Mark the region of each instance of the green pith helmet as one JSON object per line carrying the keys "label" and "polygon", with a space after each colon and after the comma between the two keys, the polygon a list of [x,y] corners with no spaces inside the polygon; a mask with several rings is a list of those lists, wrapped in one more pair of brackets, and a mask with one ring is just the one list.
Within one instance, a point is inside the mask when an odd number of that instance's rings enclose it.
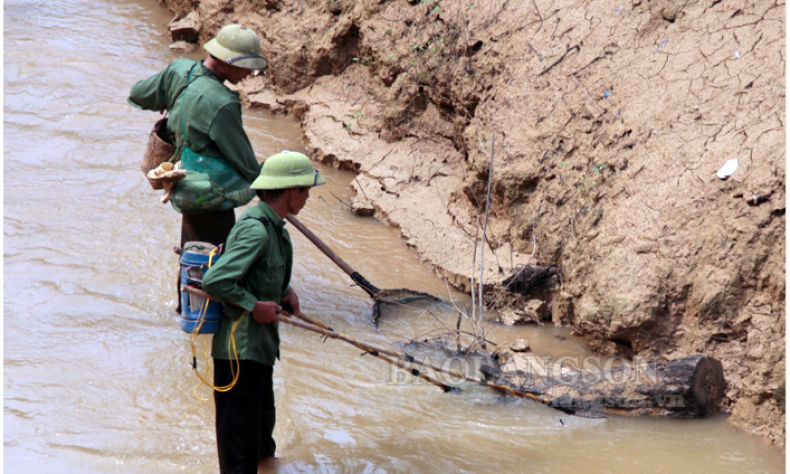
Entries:
{"label": "green pith helmet", "polygon": [[245,26],[236,24],[223,26],[215,38],[209,41],[203,46],[206,51],[216,58],[234,66],[249,69],[265,70],[267,64],[265,59],[261,54],[260,40],[255,32]]}
{"label": "green pith helmet", "polygon": [[326,183],[324,177],[319,174],[308,157],[298,152],[284,151],[266,158],[262,166],[259,177],[251,184],[251,189],[273,190],[300,187],[309,187],[318,186]]}

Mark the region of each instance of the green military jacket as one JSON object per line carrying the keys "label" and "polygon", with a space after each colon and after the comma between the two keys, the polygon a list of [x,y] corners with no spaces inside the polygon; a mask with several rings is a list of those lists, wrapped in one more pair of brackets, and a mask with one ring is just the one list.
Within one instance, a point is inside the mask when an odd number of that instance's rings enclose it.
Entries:
{"label": "green military jacket", "polygon": [[[148,110],[169,110],[168,129],[174,137],[182,137],[181,104],[184,99],[184,127],[186,131],[186,141],[192,151],[198,154],[214,158],[224,158],[250,183],[258,177],[260,167],[243,126],[239,94],[227,88],[219,78],[201,62],[189,59],[176,59],[165,69],[150,78],[140,81],[132,87],[128,101],[132,106]],[[185,99],[183,94],[192,66],[196,66]],[[175,157],[181,157],[179,148]],[[180,140],[175,141],[180,148]]]}
{"label": "green military jacket", "polygon": [[[258,323],[253,317],[252,313],[257,301],[272,301],[279,304],[290,291],[289,285],[293,259],[293,250],[288,232],[284,227],[285,222],[261,199],[257,205],[245,211],[231,231],[226,248],[217,262],[204,274],[202,282],[204,290],[222,301],[225,315],[218,333],[213,336],[212,357],[234,361],[233,346],[234,339],[238,360],[252,360],[272,366],[279,353],[278,323]],[[235,303],[250,312],[240,322],[231,336],[232,327],[245,311],[227,303]],[[262,216],[268,220],[267,225],[259,221]]]}

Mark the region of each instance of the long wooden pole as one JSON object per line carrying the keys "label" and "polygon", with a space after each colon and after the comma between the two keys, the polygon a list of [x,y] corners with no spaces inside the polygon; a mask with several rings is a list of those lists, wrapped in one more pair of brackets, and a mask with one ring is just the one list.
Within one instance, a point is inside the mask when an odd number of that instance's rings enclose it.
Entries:
{"label": "long wooden pole", "polygon": [[286,219],[295,227],[339,267],[346,273],[367,293],[376,300],[382,291],[371,283],[355,270],[322,241],[309,229],[291,214],[287,214]]}
{"label": "long wooden pole", "polygon": [[351,277],[355,272],[355,270],[322,241],[309,229],[294,216],[288,213],[286,220],[299,230],[303,234],[318,248],[338,266]]}
{"label": "long wooden pole", "polygon": [[[493,389],[502,393],[509,394],[523,398],[527,398],[546,405],[551,405],[551,400],[544,398],[540,398],[535,394],[515,389],[506,385],[499,385],[483,379],[466,375],[459,371],[444,368],[419,359],[412,356],[388,349],[375,346],[337,332],[319,321],[307,315],[300,313],[294,316],[303,320],[300,321],[295,320],[278,312],[278,321],[297,327],[334,339],[343,341],[392,364],[441,388],[446,392],[452,390],[453,388],[414,369],[408,367],[403,363],[411,363],[470,382]],[[218,299],[201,290],[184,285],[182,285],[181,290],[192,295],[217,301]],[[566,412],[566,409],[552,406]],[[391,361],[390,357],[397,359]]]}

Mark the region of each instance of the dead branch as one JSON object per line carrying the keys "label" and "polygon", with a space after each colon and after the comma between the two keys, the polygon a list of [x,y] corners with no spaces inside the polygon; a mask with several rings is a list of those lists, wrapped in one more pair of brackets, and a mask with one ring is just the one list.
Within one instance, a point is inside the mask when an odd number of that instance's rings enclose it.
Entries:
{"label": "dead branch", "polygon": [[473,331],[477,334],[477,308],[475,286],[475,280],[474,276],[475,272],[476,260],[478,245],[480,222],[479,215],[476,219],[476,232],[474,242],[474,247],[472,265],[472,270],[470,273],[470,292],[472,300],[472,309],[471,320],[473,327]]}
{"label": "dead branch", "polygon": [[494,110],[492,129],[492,136],[490,158],[488,179],[485,212],[485,217],[483,225],[483,245],[481,245],[481,258],[480,279],[478,283],[479,287],[479,319],[481,346],[489,360],[490,356],[486,347],[485,340],[485,331],[483,323],[483,313],[485,306],[483,297],[484,281],[484,270],[485,268],[484,259],[485,239],[489,217],[492,185],[494,170],[495,140],[496,134],[496,110]]}

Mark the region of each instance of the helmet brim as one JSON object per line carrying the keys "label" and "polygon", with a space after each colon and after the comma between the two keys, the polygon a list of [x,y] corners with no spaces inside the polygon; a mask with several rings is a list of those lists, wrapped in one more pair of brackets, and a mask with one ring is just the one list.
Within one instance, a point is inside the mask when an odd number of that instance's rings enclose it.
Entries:
{"label": "helmet brim", "polygon": [[[203,45],[203,48],[210,54],[223,62],[229,59],[236,57],[239,54],[223,46],[214,38]],[[234,66],[254,70],[264,70],[267,66],[266,60],[261,56],[255,56],[238,60],[231,63]]]}
{"label": "helmet brim", "polygon": [[312,172],[308,173],[293,174],[289,173],[280,173],[263,176],[259,176],[250,186],[251,189],[271,190],[308,187],[320,186],[326,183],[325,179],[319,172]]}

